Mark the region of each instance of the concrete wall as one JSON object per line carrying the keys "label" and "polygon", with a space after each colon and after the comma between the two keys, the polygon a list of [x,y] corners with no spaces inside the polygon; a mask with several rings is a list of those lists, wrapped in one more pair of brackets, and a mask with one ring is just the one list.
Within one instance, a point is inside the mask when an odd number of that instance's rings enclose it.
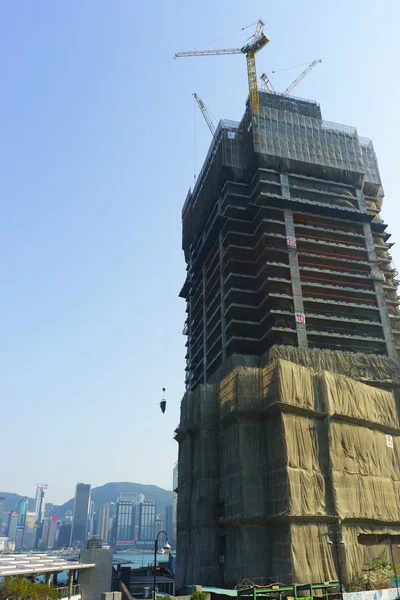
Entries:
{"label": "concrete wall", "polygon": [[96,568],[82,569],[79,574],[79,581],[82,591],[82,597],[86,600],[101,600],[101,593],[112,591],[112,573],[113,549],[82,549],[80,555],[80,562],[85,563],[96,563]]}

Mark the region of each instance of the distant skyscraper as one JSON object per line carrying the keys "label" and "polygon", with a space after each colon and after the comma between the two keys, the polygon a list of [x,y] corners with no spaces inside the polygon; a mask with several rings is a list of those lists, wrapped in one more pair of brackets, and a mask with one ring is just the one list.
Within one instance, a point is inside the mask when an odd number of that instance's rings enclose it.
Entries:
{"label": "distant skyscraper", "polygon": [[55,540],[57,528],[57,517],[53,515],[53,516],[50,517],[47,544],[47,549],[51,549],[54,548],[55,544]]}
{"label": "distant skyscraper", "polygon": [[155,533],[154,537],[155,539],[162,530],[162,520],[158,518],[156,519],[155,520]]}
{"label": "distant skyscraper", "polygon": [[95,510],[95,506],[93,501],[90,502],[89,513],[89,520],[88,533],[88,537],[92,537],[92,536],[94,532],[94,524]]}
{"label": "distant skyscraper", "polygon": [[25,525],[26,518],[28,506],[28,497],[24,496],[19,499],[16,512],[18,513],[18,520],[17,525],[20,526],[24,527]]}
{"label": "distant skyscraper", "polygon": [[8,520],[7,531],[6,536],[9,538],[10,542],[14,543],[15,542],[17,527],[18,517],[18,513],[16,512],[10,512],[8,516]]}
{"label": "distant skyscraper", "polygon": [[71,546],[84,546],[87,538],[89,517],[91,488],[90,484],[78,483],[76,487],[75,501],[74,504],[73,519],[71,537]]}
{"label": "distant skyscraper", "polygon": [[65,523],[60,526],[58,538],[57,543],[57,547],[60,548],[66,548],[70,546],[71,534],[72,528],[72,524],[70,523]]}
{"label": "distant skyscraper", "polygon": [[[0,531],[1,529],[1,527],[3,515],[4,511],[5,499],[4,497],[0,496]],[[1,534],[1,531],[0,532]]]}
{"label": "distant skyscraper", "polygon": [[35,506],[36,522],[40,524],[43,520],[45,507],[45,497],[48,486],[47,484],[38,484],[37,487],[36,493]]}
{"label": "distant skyscraper", "polygon": [[148,500],[140,504],[139,517],[139,541],[154,541],[155,537],[155,529],[156,509],[156,505],[154,501]]}
{"label": "distant skyscraper", "polygon": [[143,494],[137,494],[137,503],[139,504],[145,502],[145,495]]}
{"label": "distant skyscraper", "polygon": [[44,516],[45,519],[50,519],[52,515],[53,511],[54,504],[52,503],[45,503]]}
{"label": "distant skyscraper", "polygon": [[32,549],[35,545],[37,529],[36,524],[36,512],[27,512],[23,537],[23,549]]}
{"label": "distant skyscraper", "polygon": [[97,527],[96,532],[98,537],[104,541],[108,541],[109,525],[109,504],[104,504],[99,507],[97,514]]}
{"label": "distant skyscraper", "polygon": [[65,513],[64,522],[72,524],[73,516],[73,512],[71,510],[67,510]]}
{"label": "distant skyscraper", "polygon": [[135,513],[135,505],[129,500],[120,500],[117,504],[116,529],[116,545],[128,545],[122,542],[134,542]]}
{"label": "distant skyscraper", "polygon": [[40,549],[45,549],[47,548],[47,544],[49,532],[49,522],[50,521],[46,520],[42,522],[42,524],[38,526],[37,535],[38,539],[36,544],[34,545]]}
{"label": "distant skyscraper", "polygon": [[167,534],[169,542],[171,546],[175,547],[175,541],[173,521],[173,505],[166,505],[165,510],[165,530]]}

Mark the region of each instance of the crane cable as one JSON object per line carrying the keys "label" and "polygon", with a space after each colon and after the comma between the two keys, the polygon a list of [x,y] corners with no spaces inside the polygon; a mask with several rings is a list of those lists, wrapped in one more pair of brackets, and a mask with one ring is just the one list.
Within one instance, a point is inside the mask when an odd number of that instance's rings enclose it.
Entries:
{"label": "crane cable", "polygon": [[290,70],[296,68],[311,64],[312,62],[313,61],[310,61],[289,67],[284,68],[277,70],[271,70],[268,72],[273,73],[278,73],[284,71]]}
{"label": "crane cable", "polygon": [[221,37],[192,49],[192,51],[194,51],[219,41],[237,33],[241,31],[243,31],[257,24],[257,22],[256,22],[241,28]]}

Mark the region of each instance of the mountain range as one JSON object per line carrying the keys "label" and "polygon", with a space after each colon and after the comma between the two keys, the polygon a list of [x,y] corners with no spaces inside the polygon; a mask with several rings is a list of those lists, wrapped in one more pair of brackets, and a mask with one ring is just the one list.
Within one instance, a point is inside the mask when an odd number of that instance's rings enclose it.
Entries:
{"label": "mountain range", "polygon": [[[143,494],[147,500],[154,500],[157,506],[157,510],[164,512],[166,505],[173,503],[173,492],[153,485],[148,485],[131,482],[110,482],[100,486],[91,489],[91,498],[96,506],[113,502],[117,502],[120,492]],[[21,495],[16,493],[0,492],[0,496],[5,496],[4,514],[15,510],[19,499]],[[64,515],[67,510],[73,511],[74,498],[72,498],[60,506],[55,505],[52,513],[61,519]],[[34,499],[29,497],[28,510],[34,510]]]}

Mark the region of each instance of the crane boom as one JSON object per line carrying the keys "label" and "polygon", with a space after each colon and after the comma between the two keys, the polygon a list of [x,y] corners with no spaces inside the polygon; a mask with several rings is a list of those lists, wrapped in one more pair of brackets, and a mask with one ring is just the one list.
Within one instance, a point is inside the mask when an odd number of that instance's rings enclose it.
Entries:
{"label": "crane boom", "polygon": [[225,49],[205,50],[195,51],[197,50],[175,53],[174,58],[186,57],[197,56],[203,56],[222,55],[237,54],[241,54],[242,52],[240,48],[234,48],[230,49]]}
{"label": "crane boom", "polygon": [[213,137],[216,131],[215,127],[208,110],[202,99],[196,94],[198,93],[194,93],[193,95],[196,100],[199,107],[208,126],[212,135]]}
{"label": "crane boom", "polygon": [[292,83],[283,93],[283,95],[289,95],[292,91],[307,75],[316,65],[322,62],[322,59],[319,59],[312,61],[306,68]]}

